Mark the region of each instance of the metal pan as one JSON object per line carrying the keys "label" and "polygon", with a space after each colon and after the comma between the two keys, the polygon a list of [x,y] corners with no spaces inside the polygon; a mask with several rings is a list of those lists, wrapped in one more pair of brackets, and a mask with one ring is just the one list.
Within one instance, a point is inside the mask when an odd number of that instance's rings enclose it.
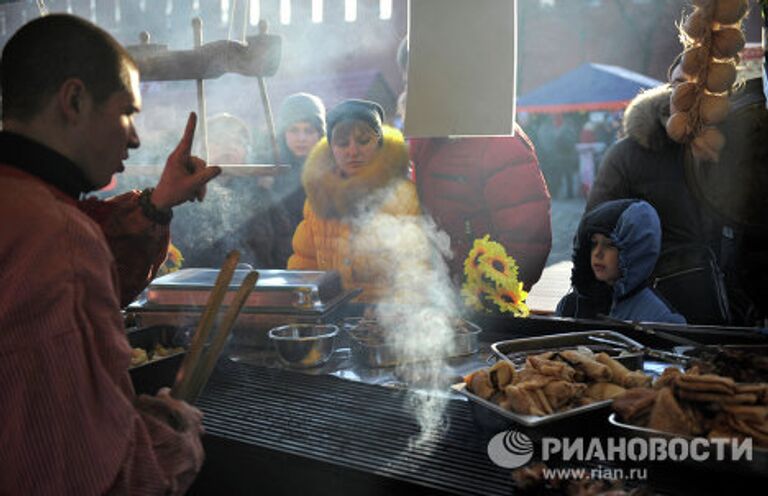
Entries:
{"label": "metal pan", "polygon": [[631,370],[641,370],[643,366],[643,345],[617,332],[597,330],[597,331],[567,333],[528,338],[501,341],[492,344],[491,348],[496,357],[509,361],[519,368],[523,366],[527,356],[546,352],[585,347],[597,353],[605,352]]}
{"label": "metal pan", "polygon": [[[364,325],[376,325],[375,321],[362,319],[355,320],[349,319],[343,324],[349,339],[353,362],[371,368],[393,367],[404,362],[391,345],[379,342],[372,342],[366,339]],[[479,336],[482,330],[478,326],[467,321],[462,321],[464,329],[454,334],[454,343],[453,352],[441,358],[450,358],[475,354],[479,348]]]}
{"label": "metal pan", "polygon": [[[768,477],[768,449],[755,447],[752,448],[752,460],[741,459],[735,461],[730,459],[729,454],[730,445],[725,444],[725,460],[718,460],[713,457],[703,461],[697,461],[689,457],[678,462],[703,471],[712,471],[734,473],[753,476]],[[671,433],[625,423],[621,421],[616,413],[611,413],[608,419],[610,424],[626,432],[627,435],[639,436],[649,438],[664,438],[668,439],[679,438],[690,440],[696,439],[692,437]]]}
{"label": "metal pan", "polygon": [[463,382],[451,385],[452,390],[468,399],[473,405],[473,413],[475,417],[480,423],[487,424],[487,420],[483,420],[489,410],[490,411],[513,423],[529,427],[536,427],[556,422],[573,416],[586,414],[586,413],[609,408],[612,402],[611,400],[605,400],[548,415],[540,416],[524,415],[509,411],[502,408],[491,401],[485,400],[466,390],[466,384]]}

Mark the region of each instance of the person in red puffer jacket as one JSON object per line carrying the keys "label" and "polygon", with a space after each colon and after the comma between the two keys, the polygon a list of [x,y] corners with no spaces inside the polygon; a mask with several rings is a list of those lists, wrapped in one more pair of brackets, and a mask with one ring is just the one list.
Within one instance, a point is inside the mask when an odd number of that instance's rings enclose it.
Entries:
{"label": "person in red puffer jacket", "polygon": [[[416,183],[422,210],[433,217],[438,226],[450,236],[453,258],[448,261],[451,279],[459,286],[462,282],[464,261],[475,240],[488,234],[495,241],[500,242],[519,265],[518,277],[527,291],[539,280],[551,248],[551,199],[533,144],[519,125],[515,124],[513,136],[485,136],[454,138],[409,138],[410,157],[412,162],[412,177]],[[407,86],[408,43],[405,37],[399,44],[396,60]],[[405,90],[398,99],[400,119],[405,120]]]}
{"label": "person in red puffer jacket", "polygon": [[411,139],[410,153],[421,204],[425,212],[431,214],[438,226],[450,235],[453,259],[448,261],[452,279],[459,285],[463,279],[463,263],[475,240],[489,234],[492,239],[502,244],[519,265],[519,279],[527,290],[539,280],[551,247],[550,196],[539,166],[533,144],[517,124],[514,136]]}

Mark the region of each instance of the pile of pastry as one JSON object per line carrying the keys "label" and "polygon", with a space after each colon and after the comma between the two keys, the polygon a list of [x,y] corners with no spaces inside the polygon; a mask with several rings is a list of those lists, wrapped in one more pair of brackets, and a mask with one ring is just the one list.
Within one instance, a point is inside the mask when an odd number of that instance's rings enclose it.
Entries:
{"label": "pile of pastry", "polygon": [[131,362],[129,366],[134,367],[156,360],[185,351],[184,347],[165,347],[158,343],[156,343],[154,348],[148,351],[144,348],[136,347],[132,348]]}
{"label": "pile of pastry", "polygon": [[705,436],[709,438],[740,438],[751,437],[755,446],[768,447],[768,383],[739,383],[728,377],[712,374],[702,374],[696,366],[683,373],[673,366],[665,370],[651,388],[631,388],[624,396],[614,399],[613,408],[624,422],[669,433],[690,436]]}
{"label": "pile of pastry", "polygon": [[489,368],[479,370],[464,378],[468,391],[509,411],[525,415],[543,416],[605,400],[609,400],[622,395],[630,388],[650,386],[651,378],[639,371],[631,371],[605,353],[594,354],[584,347],[577,350],[553,351],[527,357],[524,367],[517,371],[510,362],[501,360]]}
{"label": "pile of pastry", "polygon": [[767,349],[762,346],[753,350],[746,346],[742,348],[716,347],[704,347],[693,350],[690,354],[695,357],[690,364],[697,366],[702,373],[715,374],[731,378],[738,382],[768,382],[768,360]]}

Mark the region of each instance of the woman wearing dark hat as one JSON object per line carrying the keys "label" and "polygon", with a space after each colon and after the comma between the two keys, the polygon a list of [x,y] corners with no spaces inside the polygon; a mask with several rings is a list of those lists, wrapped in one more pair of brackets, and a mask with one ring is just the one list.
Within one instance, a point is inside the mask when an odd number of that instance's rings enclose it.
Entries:
{"label": "woman wearing dark hat", "polygon": [[407,147],[400,132],[382,124],[384,117],[383,109],[376,103],[362,100],[346,100],[329,112],[327,119],[328,137],[320,141],[307,158],[302,179],[307,195],[303,221],[299,224],[293,239],[293,253],[288,262],[288,269],[311,270],[339,270],[346,288],[363,288],[360,301],[371,302],[378,300],[388,289],[388,275],[375,248],[365,248],[357,241],[368,225],[377,214],[396,216],[418,216],[420,212],[415,186],[407,177],[409,162]]}
{"label": "woman wearing dark hat", "polygon": [[281,162],[290,164],[291,168],[287,173],[277,176],[272,189],[276,203],[270,214],[275,226],[275,248],[274,259],[276,263],[275,267],[284,268],[292,252],[291,245],[292,236],[302,217],[303,206],[306,199],[306,194],[301,183],[301,177],[304,163],[309,153],[318,141],[325,136],[325,107],[320,97],[307,93],[296,93],[286,97],[281,106],[277,118],[277,136]]}

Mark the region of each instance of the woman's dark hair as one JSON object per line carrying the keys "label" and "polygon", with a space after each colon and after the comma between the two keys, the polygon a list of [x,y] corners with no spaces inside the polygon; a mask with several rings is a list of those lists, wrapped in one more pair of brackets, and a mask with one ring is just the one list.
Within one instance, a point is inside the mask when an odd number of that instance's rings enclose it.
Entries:
{"label": "woman's dark hair", "polygon": [[5,46],[0,63],[0,83],[2,87],[2,104],[3,118],[27,120],[35,116],[42,108],[47,98],[54,94],[67,79],[74,78],[81,80],[96,102],[100,104],[116,91],[129,88],[128,69],[138,67],[130,55],[111,35],[86,20],[66,14],[56,14],[38,18],[26,24],[15,33]]}

